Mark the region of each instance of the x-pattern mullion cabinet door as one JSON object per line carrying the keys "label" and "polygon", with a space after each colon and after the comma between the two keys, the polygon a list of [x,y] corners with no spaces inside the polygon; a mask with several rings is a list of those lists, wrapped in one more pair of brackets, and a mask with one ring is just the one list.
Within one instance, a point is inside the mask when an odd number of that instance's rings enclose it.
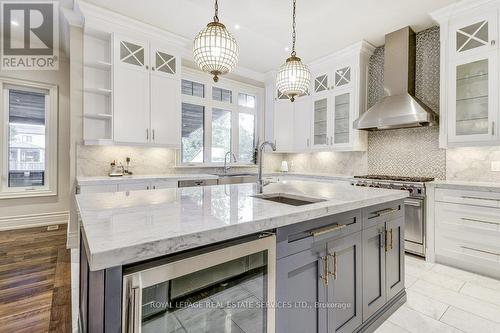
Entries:
{"label": "x-pattern mullion cabinet door", "polygon": [[176,53],[171,51],[166,48],[152,44],[150,57],[151,69],[151,122],[150,127],[151,131],[150,142],[153,144],[172,147],[179,148],[181,144],[180,140],[181,119],[180,90],[179,86],[180,82],[180,67],[179,58]]}
{"label": "x-pattern mullion cabinet door", "polygon": [[327,246],[327,256],[328,254],[330,277],[328,287],[328,304],[330,305],[328,309],[328,333],[348,333],[352,332],[362,324],[362,237],[361,231],[351,235],[329,242]]}
{"label": "x-pattern mullion cabinet door", "polygon": [[496,129],[498,124],[498,97],[499,93],[498,76],[498,51],[491,51],[484,54],[478,54],[468,57],[463,57],[449,64],[449,83],[448,108],[448,142],[455,143],[485,142],[497,140],[498,134]]}
{"label": "x-pattern mullion cabinet door", "polygon": [[451,22],[449,31],[450,53],[451,58],[467,57],[498,49],[498,15],[496,7],[491,10],[483,10],[479,13],[470,12],[465,16],[455,19]]}
{"label": "x-pattern mullion cabinet door", "polygon": [[150,138],[149,123],[150,84],[149,75],[149,46],[147,41],[136,40],[114,34],[113,40],[114,49],[113,74],[113,104],[114,115],[113,124],[114,141],[128,143],[148,143]]}

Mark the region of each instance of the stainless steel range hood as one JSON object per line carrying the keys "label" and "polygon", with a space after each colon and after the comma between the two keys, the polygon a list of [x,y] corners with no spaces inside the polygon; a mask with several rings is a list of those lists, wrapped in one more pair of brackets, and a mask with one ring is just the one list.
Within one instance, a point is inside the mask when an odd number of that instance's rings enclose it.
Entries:
{"label": "stainless steel range hood", "polygon": [[407,27],[386,35],[385,42],[384,89],[387,96],[383,98],[372,107],[355,120],[353,125],[355,129],[366,130],[379,130],[403,128],[427,126],[432,126],[438,124],[438,116],[428,107],[415,97],[415,34],[410,27]]}

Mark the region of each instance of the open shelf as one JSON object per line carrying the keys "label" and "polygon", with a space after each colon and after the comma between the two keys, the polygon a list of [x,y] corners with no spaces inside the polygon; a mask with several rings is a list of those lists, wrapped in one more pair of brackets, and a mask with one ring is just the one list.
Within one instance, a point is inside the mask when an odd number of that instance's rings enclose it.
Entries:
{"label": "open shelf", "polygon": [[112,66],[113,65],[109,62],[101,61],[102,60],[98,60],[96,61],[90,61],[85,63],[84,65],[87,67],[89,67],[102,70],[111,70]]}
{"label": "open shelf", "polygon": [[112,90],[111,89],[101,88],[95,88],[87,87],[83,89],[85,90],[84,91],[88,93],[97,94],[108,96],[112,94]]}
{"label": "open shelf", "polygon": [[97,119],[106,120],[111,120],[113,116],[109,114],[105,114],[99,113],[101,114],[84,114],[84,117],[87,118]]}

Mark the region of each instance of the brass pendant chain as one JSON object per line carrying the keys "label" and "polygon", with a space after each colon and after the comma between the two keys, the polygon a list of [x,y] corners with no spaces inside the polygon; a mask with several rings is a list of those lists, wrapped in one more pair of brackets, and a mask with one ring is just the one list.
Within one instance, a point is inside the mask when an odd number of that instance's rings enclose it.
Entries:
{"label": "brass pendant chain", "polygon": [[219,1],[215,0],[215,9],[214,22],[219,22],[218,13],[218,2]]}
{"label": "brass pendant chain", "polygon": [[293,12],[292,35],[292,51],[291,56],[294,57],[296,56],[295,48],[296,40],[296,0],[293,0]]}

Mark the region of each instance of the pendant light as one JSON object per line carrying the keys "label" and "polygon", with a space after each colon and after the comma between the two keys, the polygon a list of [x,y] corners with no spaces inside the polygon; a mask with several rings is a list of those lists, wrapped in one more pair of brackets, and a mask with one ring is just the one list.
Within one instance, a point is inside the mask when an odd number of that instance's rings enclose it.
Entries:
{"label": "pendant light", "polygon": [[194,59],[200,69],[213,75],[214,82],[218,82],[219,76],[230,72],[235,66],[238,60],[239,48],[235,39],[230,32],[226,29],[225,25],[219,22],[218,13],[218,1],[215,0],[215,14],[212,22],[208,23],[206,27],[198,33],[194,40],[193,51]]}
{"label": "pendant light", "polygon": [[280,68],[276,78],[276,85],[278,90],[290,98],[291,102],[294,102],[296,96],[302,95],[306,93],[309,87],[311,74],[307,66],[303,64],[300,58],[296,56],[295,46],[296,42],[296,0],[293,0],[292,48],[291,55]]}

